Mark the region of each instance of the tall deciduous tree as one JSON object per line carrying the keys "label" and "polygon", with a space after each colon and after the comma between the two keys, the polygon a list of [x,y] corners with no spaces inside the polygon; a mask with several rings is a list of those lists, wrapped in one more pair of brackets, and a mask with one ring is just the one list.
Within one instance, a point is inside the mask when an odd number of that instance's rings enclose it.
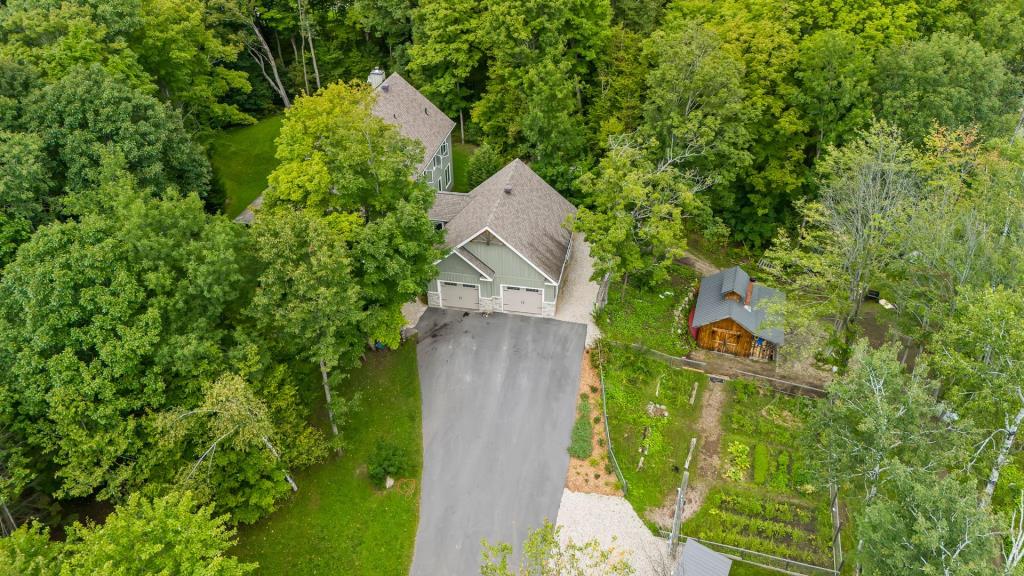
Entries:
{"label": "tall deciduous tree", "polygon": [[624,141],[611,149],[594,170],[580,178],[579,187],[589,203],[578,210],[573,226],[576,231],[583,233],[590,244],[596,278],[610,273],[622,279],[624,286],[631,276],[646,281],[663,279],[673,261],[685,253],[687,234],[692,231],[699,231],[714,236],[724,234],[724,227],[712,216],[709,208],[694,192],[686,177],[671,166],[660,167],[648,158],[640,146]]}
{"label": "tall deciduous tree", "polygon": [[49,453],[52,465],[35,470],[57,479],[60,498],[95,494],[107,499],[121,496],[127,487],[143,485],[153,472],[141,457],[154,442],[146,426],[153,412],[197,398],[197,382],[221,370],[228,314],[238,306],[247,258],[241,247],[244,231],[226,220],[205,215],[198,196],[147,199],[122,172],[112,170],[104,187],[79,201],[80,219],[40,227],[5,270],[0,286],[0,356],[7,368],[0,377],[1,396],[13,402],[10,429],[35,450]]}
{"label": "tall deciduous tree", "polygon": [[125,86],[122,79],[111,74],[98,65],[73,69],[56,82],[27,97],[25,120],[26,127],[41,136],[50,159],[56,167],[55,180],[69,190],[82,190],[97,186],[102,156],[109,151],[119,154],[140,186],[160,190],[173,185],[184,193],[205,193],[209,186],[210,170],[205,154],[184,129],[180,115],[155,98]]}
{"label": "tall deciduous tree", "polygon": [[945,398],[964,416],[970,418],[986,437],[978,440],[977,453],[986,456],[982,461],[990,464],[982,500],[985,505],[990,501],[1000,478],[1000,473],[1017,445],[1017,434],[1024,420],[1024,348],[1024,291],[998,287],[964,291],[959,295],[956,313],[934,339],[933,364],[946,385]]}
{"label": "tall deciduous tree", "polygon": [[954,128],[980,125],[985,133],[1008,133],[1015,118],[1009,119],[1018,103],[1016,95],[1010,90],[1012,83],[1001,57],[987,52],[975,40],[940,31],[925,40],[918,40],[902,46],[894,46],[879,54],[876,90],[879,95],[881,116],[902,128],[911,139],[920,141],[931,132],[934,124]]}
{"label": "tall deciduous tree", "polygon": [[36,228],[48,219],[52,190],[52,182],[48,167],[42,139],[35,134],[0,132],[0,268],[12,259],[16,248],[27,239]]}
{"label": "tall deciduous tree", "polygon": [[142,574],[200,574],[204,576],[241,576],[251,573],[257,566],[243,563],[226,553],[234,544],[234,531],[227,526],[227,516],[214,516],[213,506],[199,506],[192,494],[185,492],[151,500],[134,495],[112,513],[101,526],[74,525],[69,530],[69,536],[63,552],[64,563],[60,572],[62,576],[83,576],[103,573],[113,576],[126,576]]}

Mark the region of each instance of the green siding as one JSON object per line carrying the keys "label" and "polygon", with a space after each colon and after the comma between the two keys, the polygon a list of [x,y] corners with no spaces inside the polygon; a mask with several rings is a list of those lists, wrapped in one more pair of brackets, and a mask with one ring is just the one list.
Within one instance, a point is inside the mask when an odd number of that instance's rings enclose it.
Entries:
{"label": "green siding", "polygon": [[553,301],[555,297],[555,287],[545,284],[546,280],[537,270],[507,247],[496,242],[489,245],[482,242],[471,242],[465,247],[493,269],[496,275],[491,290],[494,296],[500,296],[500,286],[504,284],[545,289],[544,301]]}

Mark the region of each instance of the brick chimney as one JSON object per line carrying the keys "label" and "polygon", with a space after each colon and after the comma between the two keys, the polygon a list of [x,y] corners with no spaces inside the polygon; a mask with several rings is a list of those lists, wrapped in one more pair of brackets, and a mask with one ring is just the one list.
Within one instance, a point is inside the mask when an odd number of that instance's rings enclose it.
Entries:
{"label": "brick chimney", "polygon": [[746,294],[744,302],[744,305],[749,307],[750,305],[754,283],[754,280],[750,280],[747,285]]}

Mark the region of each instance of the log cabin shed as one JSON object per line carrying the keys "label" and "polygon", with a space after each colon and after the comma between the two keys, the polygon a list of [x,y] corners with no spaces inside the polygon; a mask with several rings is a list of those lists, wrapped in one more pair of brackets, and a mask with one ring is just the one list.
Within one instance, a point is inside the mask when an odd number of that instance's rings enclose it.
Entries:
{"label": "log cabin shed", "polygon": [[777,348],[785,341],[780,328],[762,327],[765,317],[764,305],[767,301],[784,297],[782,293],[757,282],[738,266],[705,277],[701,282],[696,304],[690,322],[691,333],[701,348],[754,359],[775,360]]}

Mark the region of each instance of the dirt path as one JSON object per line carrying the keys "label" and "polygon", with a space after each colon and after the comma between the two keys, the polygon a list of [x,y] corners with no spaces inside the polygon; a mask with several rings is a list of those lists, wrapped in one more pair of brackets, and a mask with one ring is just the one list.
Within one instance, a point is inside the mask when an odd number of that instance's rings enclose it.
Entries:
{"label": "dirt path", "polygon": [[684,257],[677,261],[693,268],[702,276],[708,276],[719,272],[719,268],[710,262],[691,252],[687,252],[685,257]]}
{"label": "dirt path", "polygon": [[682,517],[683,521],[693,516],[701,507],[706,497],[711,484],[719,476],[720,460],[720,448],[722,432],[721,418],[726,396],[726,384],[708,381],[702,396],[700,417],[697,423],[697,431],[700,448],[698,454],[696,476],[689,488]]}

